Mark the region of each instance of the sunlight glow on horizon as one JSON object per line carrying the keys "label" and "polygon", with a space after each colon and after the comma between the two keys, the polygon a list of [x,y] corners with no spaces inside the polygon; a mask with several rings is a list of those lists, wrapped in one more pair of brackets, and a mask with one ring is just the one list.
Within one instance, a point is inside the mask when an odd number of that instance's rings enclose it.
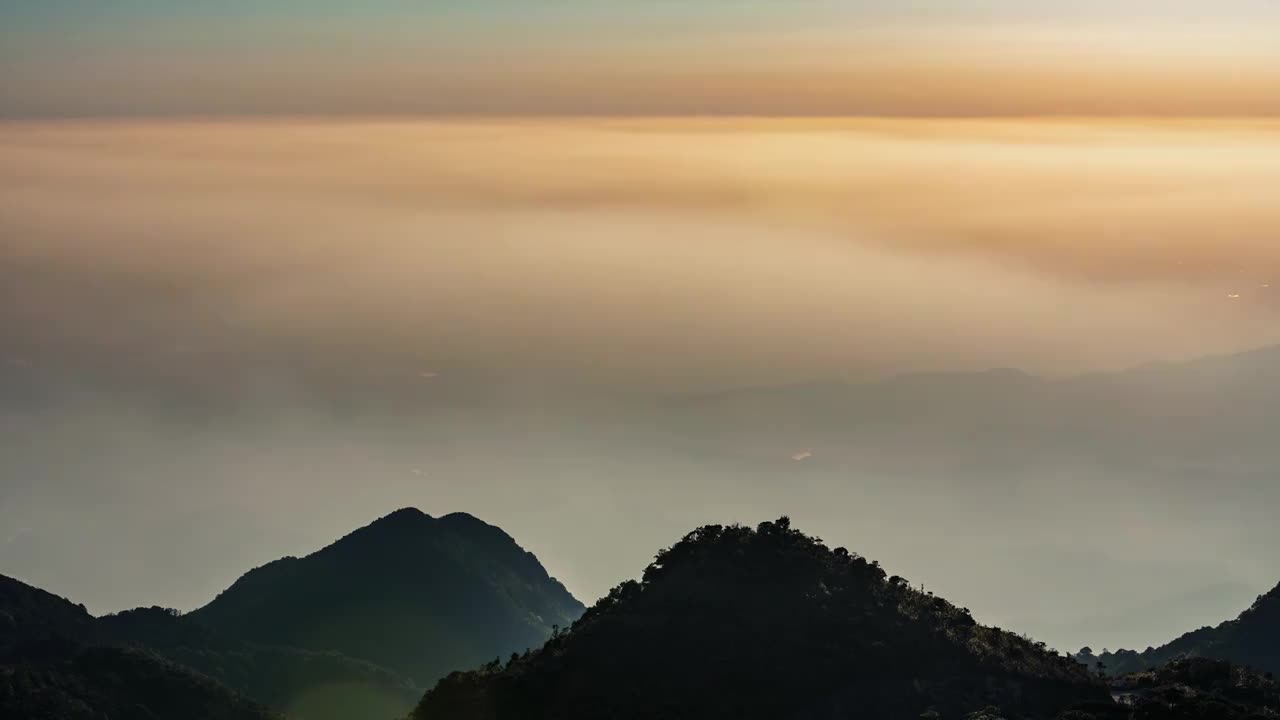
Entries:
{"label": "sunlight glow on horizon", "polygon": [[1191,3],[1085,3],[1079,14],[999,1],[971,4],[924,0],[893,9],[819,1],[778,7],[756,2],[755,14],[713,2],[662,4],[640,11],[609,3],[586,10],[558,1],[518,5],[490,1],[472,9],[446,4],[424,9],[386,0],[364,10],[285,5],[269,11],[233,3],[219,10],[178,3],[177,10],[130,2],[115,10],[74,4],[62,12],[28,8],[19,0],[9,28],[0,28],[0,117],[255,115],[520,115],[1007,116],[1057,115],[1280,116],[1280,8],[1241,0],[1211,12]]}

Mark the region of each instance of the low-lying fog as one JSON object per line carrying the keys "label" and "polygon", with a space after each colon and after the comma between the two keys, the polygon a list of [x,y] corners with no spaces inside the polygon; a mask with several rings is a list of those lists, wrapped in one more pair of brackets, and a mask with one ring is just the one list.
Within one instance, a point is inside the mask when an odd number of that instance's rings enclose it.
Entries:
{"label": "low-lying fog", "polygon": [[[1062,649],[1146,646],[1233,615],[1280,579],[1273,555],[1280,455],[1266,433],[1280,422],[1280,352],[1111,373],[1155,360],[1181,361],[1280,343],[1280,124],[1237,121],[322,121],[11,123],[0,130],[0,570],[106,612],[148,603],[195,608],[249,568],[285,554],[304,554],[395,508],[412,504],[433,515],[464,509],[506,529],[587,603],[640,570],[654,552],[701,522],[759,521],[788,513],[802,529],[866,555],[1000,626],[1027,632]],[[909,373],[972,373],[875,382]]]}

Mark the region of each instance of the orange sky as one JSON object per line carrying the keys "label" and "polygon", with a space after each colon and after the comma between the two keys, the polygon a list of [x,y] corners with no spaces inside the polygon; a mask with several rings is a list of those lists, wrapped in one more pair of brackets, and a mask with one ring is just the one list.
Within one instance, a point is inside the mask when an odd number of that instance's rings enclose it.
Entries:
{"label": "orange sky", "polygon": [[662,10],[630,14],[617,10],[576,17],[561,4],[556,12],[506,9],[481,16],[421,12],[402,17],[310,14],[255,18],[248,9],[198,17],[56,16],[0,30],[0,116],[368,114],[639,115],[733,114],[774,116],[877,115],[938,116],[1037,115],[1138,115],[1253,116],[1280,115],[1280,12],[1264,4],[1233,0],[1218,13],[1190,12],[1177,1],[1164,12],[1144,0],[1129,0],[1141,13],[1095,8],[1078,18],[1065,13],[1025,13],[997,0],[966,9],[945,0],[915,2],[916,14],[847,9],[815,0],[788,13],[773,9],[761,14]]}
{"label": "orange sky", "polygon": [[[298,346],[381,355],[395,362],[608,375],[602,380],[664,385],[722,386],[833,376],[862,377],[906,370],[1014,366],[1049,372],[1070,372],[1242,349],[1280,341],[1280,205],[1280,126],[1270,120],[756,120],[353,120],[46,122],[7,126],[0,135],[0,232],[16,273],[8,285],[32,284],[28,305],[10,307],[13,337],[55,335],[79,350],[104,342],[128,354],[212,342],[221,347],[265,336]],[[109,291],[121,313],[138,315],[104,332],[82,290]],[[147,293],[175,287],[203,308],[189,323]],[[200,333],[239,328],[216,343]]]}

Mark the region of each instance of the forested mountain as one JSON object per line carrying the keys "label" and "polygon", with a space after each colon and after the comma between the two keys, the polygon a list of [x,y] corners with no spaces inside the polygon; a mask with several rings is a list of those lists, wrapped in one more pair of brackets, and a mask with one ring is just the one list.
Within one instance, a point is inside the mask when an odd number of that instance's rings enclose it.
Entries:
{"label": "forested mountain", "polygon": [[30,662],[0,666],[0,717],[22,720],[236,720],[272,720],[280,716],[228,689],[214,680],[142,650],[110,647],[87,647],[56,661]]}
{"label": "forested mountain", "polygon": [[189,616],[182,616],[174,611],[153,606],[100,617],[94,625],[94,642],[112,646],[138,648],[153,652],[173,662],[198,671],[266,705],[288,713],[295,720],[341,720],[367,714],[390,718],[403,714],[422,693],[419,687],[388,669],[332,651],[260,644],[242,640],[212,629]]}
{"label": "forested mountain", "polygon": [[[347,720],[402,717],[421,693],[416,684],[356,652],[376,653],[369,645],[332,649],[363,631],[387,644],[377,659],[389,665],[409,656],[415,636],[391,642],[406,626],[430,640],[432,623],[457,626],[446,651],[489,659],[476,670],[452,672],[419,701],[412,720],[575,720],[579,718],[789,718],[809,720],[936,718],[1103,720],[1252,720],[1280,715],[1280,691],[1271,675],[1280,641],[1280,587],[1263,596],[1236,620],[1190,633],[1160,649],[1068,658],[1027,638],[976,624],[969,612],[886,574],[878,564],[792,529],[786,517],[754,528],[706,525],[660,553],[638,581],[624,582],[584,614],[574,612],[575,601],[503,532],[464,514],[435,519],[414,510],[400,510],[301,560],[289,559],[252,572],[198,614],[149,607],[94,619],[81,605],[0,575],[0,717],[33,720],[264,720],[284,711],[293,720]],[[296,616],[276,615],[285,635],[247,639],[291,602],[298,603]],[[499,659],[477,645],[530,636],[531,642]],[[1116,675],[1108,684],[1080,662],[1101,663]],[[425,575],[419,582],[391,577],[407,566]],[[524,629],[521,622],[551,636],[544,646]],[[416,657],[441,658],[427,641]],[[343,576],[364,592],[343,591]],[[485,616],[500,624],[485,631]]]}
{"label": "forested mountain", "polygon": [[1075,708],[1061,716],[1059,720],[1262,720],[1280,717],[1280,686],[1272,680],[1244,667],[1225,661],[1202,658],[1186,658],[1146,671],[1127,674],[1112,680],[1112,691],[1117,702],[1105,704],[1092,704]]}
{"label": "forested mountain", "polygon": [[1203,720],[1241,720],[1280,716],[1280,687],[1271,679],[1232,662],[1203,658],[1188,658],[1175,661],[1156,669],[1124,675],[1112,685],[1123,705],[1134,710],[1138,718],[1157,720],[1180,718]]}
{"label": "forested mountain", "polygon": [[1154,668],[1182,658],[1199,657],[1230,661],[1238,665],[1252,667],[1262,672],[1274,674],[1280,673],[1280,585],[1257,599],[1254,604],[1236,619],[1224,622],[1215,627],[1205,627],[1185,634],[1165,645],[1144,651],[1120,650],[1094,656],[1091,649],[1085,648],[1076,656],[1083,662],[1093,665],[1100,662],[1107,672],[1118,675]]}
{"label": "forested mountain", "polygon": [[705,526],[659,554],[640,579],[619,585],[570,628],[531,653],[449,676],[424,697],[414,716],[415,720],[574,720],[578,718],[824,718],[918,718],[929,710],[951,718],[997,705],[1011,717],[1050,717],[1079,703],[1109,703],[1107,688],[1079,664],[1028,639],[977,624],[968,611],[912,588],[900,577],[888,577],[878,565],[841,548],[833,550],[794,529],[786,518],[756,528]]}
{"label": "forested mountain", "polygon": [[266,720],[277,717],[264,707],[241,696],[213,680],[140,649],[93,646],[95,621],[82,606],[0,575],[0,717],[21,720]]}
{"label": "forested mountain", "polygon": [[[230,482],[241,493],[253,492],[249,478],[282,471],[276,463],[295,456],[332,491],[347,477],[366,472],[392,486],[473,471],[497,492],[513,487],[579,492],[585,487],[641,513],[664,513],[665,492],[646,492],[653,481],[697,493],[676,517],[615,536],[600,533],[600,521],[575,523],[565,502],[554,504],[545,517],[563,526],[561,562],[584,562],[566,547],[602,546],[586,575],[600,589],[602,558],[613,552],[638,557],[673,533],[704,522],[725,487],[751,487],[741,506],[748,517],[782,507],[832,534],[839,521],[853,522],[851,541],[895,566],[911,567],[951,597],[1062,647],[1141,647],[1171,638],[1168,627],[1195,627],[1232,616],[1256,590],[1265,547],[1280,545],[1280,526],[1266,512],[1280,500],[1280,445],[1272,439],[1280,422],[1280,347],[1054,379],[1012,370],[904,374],[882,380],[773,385],[712,393],[634,394],[537,378],[499,382],[480,373],[422,373],[424,368],[360,364],[348,374],[320,359],[302,369],[287,401],[225,368],[183,364],[172,374],[131,362],[98,369],[35,363],[0,368],[13,418],[3,441],[8,473],[19,490],[50,481],[67,446],[94,454],[92,475],[136,491],[126,507],[143,507],[175,465],[200,457],[184,481],[194,487]],[[923,547],[896,543],[886,531],[911,523],[929,545],[944,542],[970,556],[1003,549],[1000,563],[949,563]],[[11,548],[10,571],[33,576],[39,555],[18,541]],[[273,452],[238,455],[232,467],[219,462],[223,448],[259,440]],[[1114,555],[1139,517],[1151,539]],[[239,522],[283,545],[286,533],[244,515]],[[204,537],[217,537],[217,520],[187,508]],[[1034,604],[1022,603],[1021,595],[1048,582],[1062,587]],[[356,527],[376,502],[329,518]],[[1013,519],[1020,542],[1001,543],[1003,521]],[[1106,607],[1090,605],[1096,584],[1109,586]],[[279,496],[267,500],[271,516],[291,511]],[[140,513],[135,521],[160,533],[171,531]],[[1152,600],[1195,596],[1195,602],[1155,606]],[[151,559],[155,551],[136,539],[130,551]],[[73,536],[74,527],[50,528],[54,538]],[[831,508],[853,505],[854,515],[841,519]],[[200,580],[187,566],[180,588]],[[1226,583],[1236,588],[1226,597],[1211,592]],[[59,523],[62,516],[49,511],[38,522]],[[183,598],[191,608],[209,598]],[[807,492],[786,496],[796,482]]]}
{"label": "forested mountain", "polygon": [[[462,513],[435,519],[415,510],[402,509],[303,559],[287,558],[250,572],[202,610],[185,615],[155,606],[94,618],[83,607],[15,580],[0,577],[0,662],[10,663],[5,678],[9,702],[27,703],[54,718],[79,706],[118,709],[134,698],[97,685],[101,673],[118,664],[126,681],[134,675],[176,697],[189,686],[195,707],[213,706],[220,693],[237,698],[218,683],[300,720],[401,716],[410,710],[428,685],[447,671],[542,644],[557,625],[568,626],[584,609],[538,562],[501,530]],[[189,716],[158,711],[160,720]],[[182,673],[198,679],[169,678]]]}
{"label": "forested mountain", "polygon": [[569,626],[585,609],[558,581],[550,577],[535,557],[518,546],[504,531],[463,513],[434,518],[412,508],[393,513],[304,558],[286,558],[250,571],[206,606],[190,614],[192,620],[229,635],[262,644],[335,651],[381,665],[422,684],[429,684],[452,670],[472,666],[496,656],[539,646],[557,626]]}
{"label": "forested mountain", "polygon": [[92,633],[94,619],[83,606],[74,604],[68,600],[0,574],[0,663],[49,657],[56,658],[79,646]]}

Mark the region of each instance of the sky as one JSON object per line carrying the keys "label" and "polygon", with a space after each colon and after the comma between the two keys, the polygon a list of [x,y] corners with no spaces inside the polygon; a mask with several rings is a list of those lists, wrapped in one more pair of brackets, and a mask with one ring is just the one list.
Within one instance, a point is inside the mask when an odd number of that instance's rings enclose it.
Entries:
{"label": "sky", "polygon": [[[854,119],[849,121],[579,120],[404,122],[287,121],[12,124],[4,130],[3,219],[12,272],[11,329],[40,352],[77,359],[95,345],[198,356],[225,343],[254,354],[358,351],[364,362],[578,378],[662,390],[722,388],[830,377],[863,379],[901,372],[1014,366],[1058,374],[1243,349],[1279,341],[1280,252],[1273,241],[1280,214],[1270,191],[1280,180],[1280,125],[1269,121],[1055,122]],[[89,309],[110,306],[123,322],[105,327]]]}
{"label": "sky", "polygon": [[761,115],[1273,115],[1280,111],[1280,42],[1276,41],[1280,10],[1269,0],[1128,0],[1105,2],[913,0],[907,2],[670,0],[640,4],[611,0],[587,3],[558,0],[413,3],[391,0],[355,4],[290,0],[270,3],[131,0],[116,2],[5,0],[0,38],[0,115],[21,117],[129,115],[394,114],[637,115],[738,114]]}
{"label": "sky", "polygon": [[[1270,407],[1215,397],[1222,371],[1165,377],[1156,365],[1280,345],[1280,41],[1280,5],[1269,1],[975,2],[566,2],[0,2],[0,570],[106,612],[147,604],[197,608],[249,568],[287,554],[305,554],[397,507],[469,512],[505,528],[588,603],[697,524],[794,517],[797,524],[973,609],[979,619],[1033,634],[1060,648],[1144,647],[1233,615],[1280,578],[1273,561],[1276,456],[1256,433]],[[1037,419],[1072,418],[1070,434],[965,448],[982,431],[965,420],[1000,404],[982,397],[993,368],[1012,368],[1063,384],[1085,373],[1103,395],[1048,392]],[[832,386],[893,421],[921,408],[882,404],[866,384],[916,373],[956,373],[957,396],[874,443],[822,408]],[[813,413],[762,431],[747,388],[774,388]],[[1094,437],[1089,422],[1132,411],[1129,445]],[[743,391],[746,411],[725,414],[707,401]]]}

